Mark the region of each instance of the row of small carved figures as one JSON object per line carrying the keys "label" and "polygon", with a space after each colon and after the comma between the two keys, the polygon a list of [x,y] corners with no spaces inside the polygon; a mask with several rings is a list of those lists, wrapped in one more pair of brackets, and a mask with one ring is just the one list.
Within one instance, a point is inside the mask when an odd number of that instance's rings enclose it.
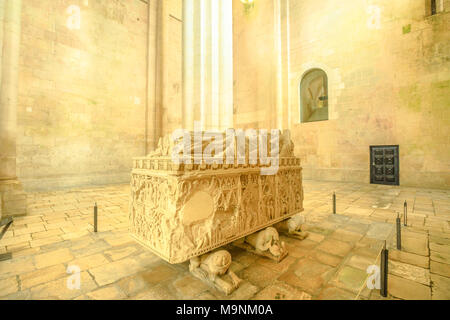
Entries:
{"label": "row of small carved figures", "polygon": [[[157,159],[139,158],[135,158],[133,161],[133,168],[136,169],[161,170],[164,171],[184,171],[207,170],[227,169],[238,168],[260,168],[265,167],[267,168],[271,166],[271,164],[265,164],[258,162],[258,164],[249,164],[247,161],[245,164],[241,164],[237,163],[237,161],[233,164],[221,164],[213,162],[208,164],[204,162],[201,164],[182,164],[184,163],[177,164],[172,162],[172,159],[168,158]],[[300,158],[291,157],[289,158],[279,158],[279,166],[300,166],[301,163]]]}

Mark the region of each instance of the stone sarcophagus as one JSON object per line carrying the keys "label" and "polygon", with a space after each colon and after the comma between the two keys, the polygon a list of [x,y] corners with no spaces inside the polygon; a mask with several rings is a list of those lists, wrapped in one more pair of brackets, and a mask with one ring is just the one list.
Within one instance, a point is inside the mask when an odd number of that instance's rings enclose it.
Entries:
{"label": "stone sarcophagus", "polygon": [[[203,156],[201,161],[195,161],[195,154],[187,155],[192,158],[192,163],[181,163],[173,159],[174,143],[169,136],[160,140],[158,149],[146,157],[134,159],[131,181],[130,222],[132,236],[140,243],[171,264],[181,263],[204,254],[289,218],[303,211],[302,169],[300,165],[300,159],[293,156],[293,145],[288,134],[280,134],[277,156],[278,168],[272,175],[261,174],[261,168],[268,165],[261,164],[259,152],[256,161],[251,161],[248,149],[243,157],[239,158],[236,147],[232,161],[225,160],[225,153],[230,154],[226,147],[223,153],[223,164],[216,160],[222,156],[216,152],[213,162],[207,161],[207,156]],[[202,140],[200,149],[203,153],[208,147]],[[245,141],[247,149],[251,143],[247,137]],[[197,150],[195,146],[188,150]]]}

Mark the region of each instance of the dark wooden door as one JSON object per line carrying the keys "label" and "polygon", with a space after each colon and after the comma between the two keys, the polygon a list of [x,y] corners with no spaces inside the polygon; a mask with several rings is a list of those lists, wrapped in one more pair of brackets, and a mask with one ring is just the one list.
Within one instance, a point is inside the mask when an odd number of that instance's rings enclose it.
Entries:
{"label": "dark wooden door", "polygon": [[372,184],[399,185],[399,146],[370,146],[371,162],[371,167],[370,165],[371,174],[370,176]]}

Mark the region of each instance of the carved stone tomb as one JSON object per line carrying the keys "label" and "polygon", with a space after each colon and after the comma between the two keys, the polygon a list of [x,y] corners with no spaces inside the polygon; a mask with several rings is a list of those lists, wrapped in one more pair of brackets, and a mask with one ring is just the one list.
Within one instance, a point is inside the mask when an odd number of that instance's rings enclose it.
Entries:
{"label": "carved stone tomb", "polygon": [[[240,281],[228,268],[231,263],[231,257],[227,251],[215,249],[234,242],[241,246],[251,246],[254,252],[281,260],[287,253],[279,239],[277,231],[270,227],[303,212],[302,170],[299,159],[293,155],[293,145],[289,137],[281,134],[279,150],[279,168],[274,175],[261,175],[261,168],[270,165],[262,165],[258,158],[258,164],[250,164],[248,151],[244,163],[238,159],[235,151],[234,164],[207,163],[204,158],[200,164],[185,164],[172,162],[172,153],[174,146],[171,137],[165,137],[160,140],[158,149],[146,157],[134,159],[131,181],[130,222],[132,236],[141,244],[171,264],[182,263],[191,259],[191,272],[196,276],[211,283],[228,294],[236,288]],[[227,273],[232,282],[218,278]],[[207,146],[202,142],[203,152]]]}

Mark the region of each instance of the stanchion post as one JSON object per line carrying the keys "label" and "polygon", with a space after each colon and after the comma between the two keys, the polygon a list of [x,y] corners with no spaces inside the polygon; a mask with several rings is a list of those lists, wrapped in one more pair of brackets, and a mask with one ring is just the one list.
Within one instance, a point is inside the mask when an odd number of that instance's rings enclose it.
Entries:
{"label": "stanchion post", "polygon": [[95,203],[94,210],[94,232],[97,233],[98,221],[98,208],[97,203]]}
{"label": "stanchion post", "polygon": [[334,191],[333,196],[333,214],[336,214],[336,194]]}
{"label": "stanchion post", "polygon": [[404,206],[404,226],[407,226],[407,213],[408,209],[407,206],[407,202],[405,199]]}
{"label": "stanchion post", "polygon": [[388,296],[388,251],[386,247],[386,242],[383,249],[382,248],[381,259],[381,266],[380,278],[381,282],[380,291],[381,296],[386,297]]}
{"label": "stanchion post", "polygon": [[396,221],[397,231],[397,249],[400,250],[401,250],[401,221],[399,213],[398,212]]}

